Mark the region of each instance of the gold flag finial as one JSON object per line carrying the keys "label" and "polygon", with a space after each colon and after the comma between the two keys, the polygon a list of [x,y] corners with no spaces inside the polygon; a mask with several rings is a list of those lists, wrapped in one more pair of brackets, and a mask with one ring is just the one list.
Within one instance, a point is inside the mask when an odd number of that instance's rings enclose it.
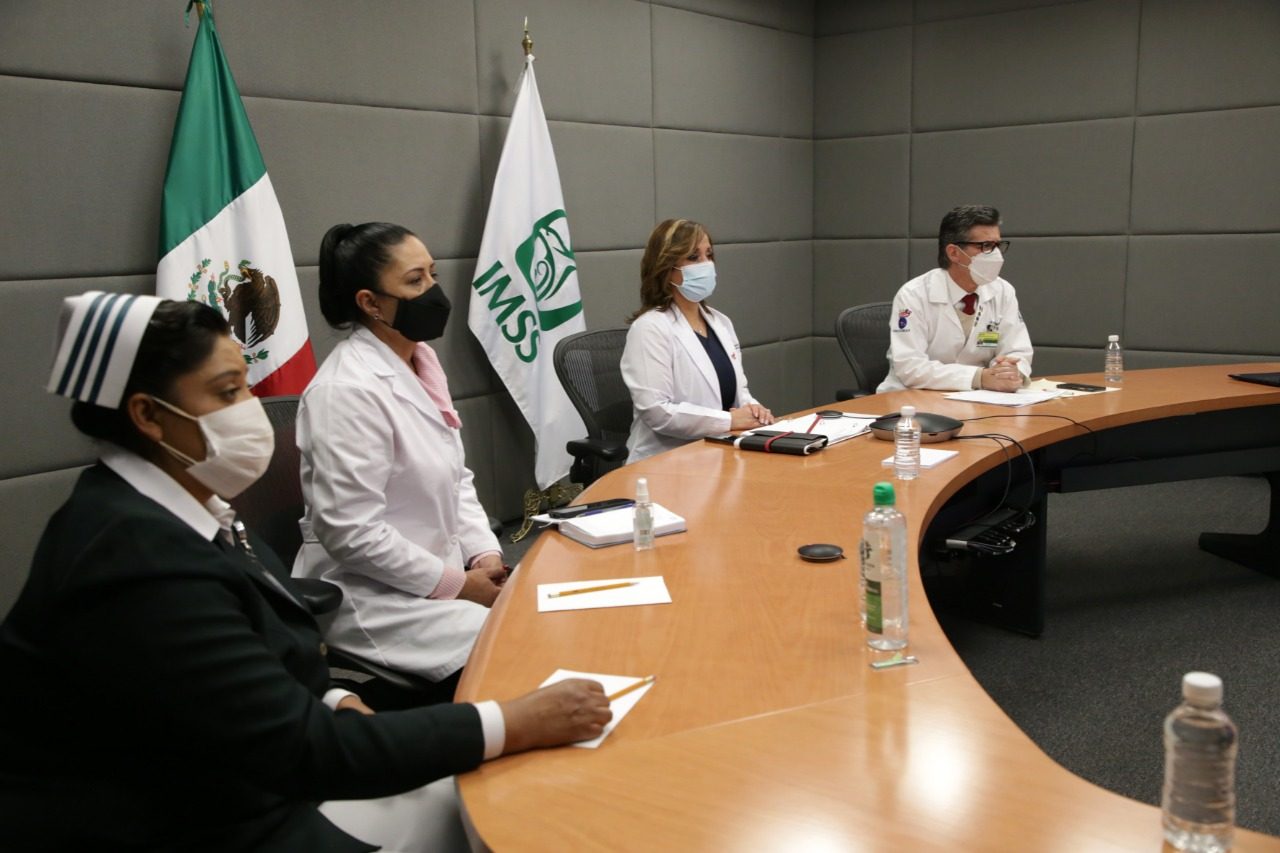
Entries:
{"label": "gold flag finial", "polygon": [[530,38],[527,15],[524,19],[524,35],[521,43],[526,57],[532,55],[533,44],[533,40]]}

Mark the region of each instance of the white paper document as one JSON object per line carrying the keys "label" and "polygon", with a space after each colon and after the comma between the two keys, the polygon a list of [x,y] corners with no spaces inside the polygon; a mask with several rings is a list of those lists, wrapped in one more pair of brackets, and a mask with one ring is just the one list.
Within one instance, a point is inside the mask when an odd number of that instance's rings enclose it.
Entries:
{"label": "white paper document", "polygon": [[[932,468],[957,455],[959,451],[921,447],[920,452],[920,465],[921,469]],[[894,466],[894,457],[892,455],[882,460],[882,466],[889,467]]]}
{"label": "white paper document", "polygon": [[[540,584],[537,588],[538,612],[550,612],[671,603],[672,599],[662,576],[607,579]],[[556,595],[574,590],[596,590],[567,594]],[[595,589],[600,587],[613,587],[608,589]]]}
{"label": "white paper document", "polygon": [[946,399],[976,403],[1015,407],[1030,405],[1046,401],[1061,396],[1061,391],[1056,389],[1052,390],[1039,391],[1028,389],[1021,389],[1015,392],[1004,392],[981,390],[958,392],[945,395]]}
{"label": "white paper document", "polygon": [[869,431],[870,423],[882,416],[864,415],[845,413],[841,418],[819,418],[812,414],[779,420],[760,429],[778,431],[786,431],[827,436],[829,445],[834,445],[861,435]]}
{"label": "white paper document", "polygon": [[[597,748],[657,682],[652,682],[628,693],[612,701],[610,707],[613,715],[612,720],[605,726],[601,735],[596,738],[571,744],[572,746],[584,748]],[[597,681],[602,685],[606,694],[611,695],[642,680],[648,676],[624,676],[581,672],[559,669],[539,686],[543,687],[569,679],[580,678]]]}

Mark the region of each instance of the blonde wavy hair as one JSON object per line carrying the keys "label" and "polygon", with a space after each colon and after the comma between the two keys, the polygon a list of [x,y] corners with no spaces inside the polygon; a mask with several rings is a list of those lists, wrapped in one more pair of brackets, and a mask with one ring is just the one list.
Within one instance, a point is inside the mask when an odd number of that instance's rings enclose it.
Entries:
{"label": "blonde wavy hair", "polygon": [[670,308],[674,300],[670,280],[672,272],[680,261],[694,251],[704,236],[711,242],[711,237],[705,226],[695,221],[686,219],[667,219],[657,225],[649,237],[640,264],[641,284],[640,288],[641,308],[627,320],[632,322],[643,313],[655,309],[664,311]]}

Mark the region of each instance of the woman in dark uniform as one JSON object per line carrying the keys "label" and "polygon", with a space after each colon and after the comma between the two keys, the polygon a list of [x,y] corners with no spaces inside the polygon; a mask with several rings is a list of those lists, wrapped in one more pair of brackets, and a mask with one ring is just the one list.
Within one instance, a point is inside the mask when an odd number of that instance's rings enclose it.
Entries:
{"label": "woman in dark uniform", "polygon": [[[374,850],[369,841],[402,849],[440,848],[448,828],[432,827],[430,806],[389,808],[397,796],[430,798],[434,780],[471,769],[497,754],[595,737],[610,717],[606,697],[594,681],[565,682],[504,703],[452,704],[375,715],[353,693],[331,689],[317,626],[271,551],[237,523],[227,502],[262,474],[273,450],[272,430],[246,383],[245,363],[219,312],[196,303],[93,293],[67,300],[50,390],[76,400],[71,415],[79,430],[100,441],[100,461],[86,470],[43,534],[25,588],[0,629],[0,668],[10,689],[0,707],[0,849],[289,850]],[[359,803],[321,804],[329,800],[368,800],[369,814],[391,816],[361,821]]]}

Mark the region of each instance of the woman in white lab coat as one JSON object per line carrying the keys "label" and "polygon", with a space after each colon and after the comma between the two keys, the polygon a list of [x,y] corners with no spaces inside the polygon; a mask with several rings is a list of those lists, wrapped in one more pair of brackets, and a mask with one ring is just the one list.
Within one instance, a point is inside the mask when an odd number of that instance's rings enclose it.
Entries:
{"label": "woman in white lab coat", "polygon": [[705,226],[691,220],[673,219],[660,222],[649,238],[641,263],[641,309],[633,316],[621,362],[622,376],[632,396],[634,416],[628,444],[630,463],[709,435],[772,424],[773,414],[750,394],[742,364],[742,351],[730,319],[704,302],[716,288],[714,249]]}
{"label": "woman in white lab coat", "polygon": [[451,303],[435,280],[435,262],[421,241],[403,227],[381,223],[334,226],[321,244],[319,297],[322,313],[334,328],[353,328],[351,335],[335,347],[304,392],[298,412],[297,437],[306,510],[301,523],[304,544],[294,564],[294,575],[328,580],[342,587],[344,599],[325,637],[331,646],[374,664],[447,684],[460,671],[506,576],[500,548],[476,494],[443,370],[427,341],[442,335]]}

